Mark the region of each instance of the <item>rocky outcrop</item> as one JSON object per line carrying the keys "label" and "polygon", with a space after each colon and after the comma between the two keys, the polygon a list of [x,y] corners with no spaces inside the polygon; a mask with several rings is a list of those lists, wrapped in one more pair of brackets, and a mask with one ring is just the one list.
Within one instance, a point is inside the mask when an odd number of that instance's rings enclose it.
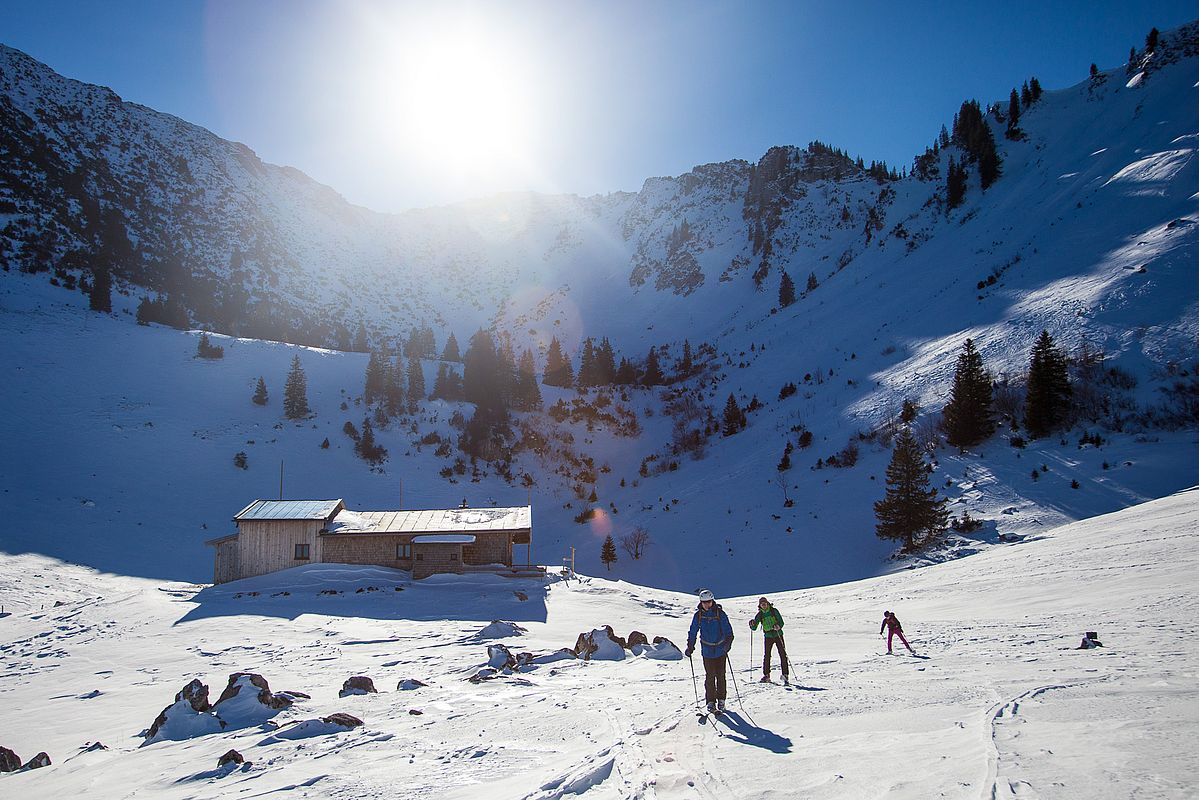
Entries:
{"label": "rocky outcrop", "polygon": [[649,641],[645,634],[634,630],[629,635],[627,641],[628,648],[631,649],[639,645],[643,645],[648,644]]}
{"label": "rocky outcrop", "polygon": [[20,768],[21,772],[50,766],[52,762],[48,754],[44,752],[40,752]]}
{"label": "rocky outcrop", "polygon": [[178,740],[217,731],[225,727],[225,723],[211,714],[212,707],[208,701],[209,691],[207,686],[197,679],[193,679],[177,693],[172,704],[163,709],[145,734],[145,744],[165,739]]}
{"label": "rocky outcrop", "polygon": [[338,696],[343,698],[352,695],[359,695],[373,693],[378,693],[374,685],[372,679],[366,676],[352,676],[345,681]]}
{"label": "rocky outcrop", "polygon": [[0,746],[0,772],[13,772],[21,768],[21,761],[15,752],[4,747]]}
{"label": "rocky outcrop", "polygon": [[580,633],[573,649],[576,656],[585,660],[623,660],[627,645],[624,639],[616,636],[611,626],[607,625],[592,631]]}
{"label": "rocky outcrop", "polygon": [[412,678],[401,680],[397,685],[397,690],[402,691],[410,691],[426,687],[427,684],[419,680]]}
{"label": "rocky outcrop", "polygon": [[289,708],[294,702],[295,694],[287,692],[272,693],[266,680],[263,676],[255,673],[238,672],[230,675],[228,684],[213,708],[220,715],[220,706],[234,699],[243,691],[252,691],[257,690],[256,698],[259,703],[271,709],[278,710]]}
{"label": "rocky outcrop", "polygon": [[327,724],[336,725],[350,729],[364,725],[363,720],[346,713],[338,712],[326,717],[321,718],[321,721]]}
{"label": "rocky outcrop", "polygon": [[245,762],[244,758],[236,749],[231,749],[218,758],[218,767],[224,766],[227,764],[241,764]]}

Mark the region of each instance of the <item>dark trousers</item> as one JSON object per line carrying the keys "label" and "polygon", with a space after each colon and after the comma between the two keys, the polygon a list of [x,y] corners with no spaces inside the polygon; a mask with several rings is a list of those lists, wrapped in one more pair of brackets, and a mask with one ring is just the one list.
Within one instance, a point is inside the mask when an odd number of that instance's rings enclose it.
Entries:
{"label": "dark trousers", "polygon": [[786,677],[789,673],[789,668],[785,645],[782,637],[764,636],[765,650],[763,664],[763,672],[764,676],[769,676],[771,665],[771,653],[772,647],[776,647],[778,651],[779,660],[783,676]]}
{"label": "dark trousers", "polygon": [[726,674],[725,667],[727,659],[727,654],[716,658],[702,657],[705,674],[705,702],[710,703],[719,700],[726,700]]}

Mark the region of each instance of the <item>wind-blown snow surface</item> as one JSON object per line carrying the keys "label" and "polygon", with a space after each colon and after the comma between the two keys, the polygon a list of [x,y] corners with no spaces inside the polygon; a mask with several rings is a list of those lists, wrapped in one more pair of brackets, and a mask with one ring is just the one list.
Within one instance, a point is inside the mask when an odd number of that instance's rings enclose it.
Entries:
{"label": "wind-blown snow surface", "polygon": [[[944,797],[1181,798],[1199,793],[1191,749],[1199,733],[1199,598],[1193,578],[1199,563],[1199,490],[1190,490],[971,558],[854,583],[772,596],[785,617],[794,686],[757,684],[747,625],[757,596],[721,600],[734,623],[732,710],[724,720],[698,724],[688,664],[631,657],[619,662],[560,661],[477,684],[466,681],[487,661],[486,645],[474,635],[496,617],[517,623],[528,633],[507,642],[514,651],[548,652],[572,644],[577,634],[610,623],[622,637],[634,629],[684,642],[692,597],[596,578],[548,582],[446,578],[413,583],[393,570],[313,565],[219,587],[200,587],[105,575],[28,554],[0,560],[0,600],[17,612],[0,620],[4,680],[0,684],[0,742],[27,758],[45,749],[53,766],[0,778],[0,794],[16,798],[75,796],[201,798],[294,792],[297,797],[592,798]],[[364,727],[345,732],[311,722],[294,730],[251,727],[140,747],[142,732],[185,682],[197,676],[218,693],[229,674],[243,669],[263,673],[273,687],[311,694],[274,718],[279,724],[347,712],[364,720]],[[884,655],[877,625],[884,609],[895,610],[922,658]],[[341,682],[352,674],[372,677],[380,693],[337,698]],[[252,764],[216,769],[217,757],[234,747]],[[1103,649],[1075,650],[1085,630],[1098,631]],[[429,686],[397,692],[396,684],[412,677]],[[706,576],[719,595],[720,574]]]}

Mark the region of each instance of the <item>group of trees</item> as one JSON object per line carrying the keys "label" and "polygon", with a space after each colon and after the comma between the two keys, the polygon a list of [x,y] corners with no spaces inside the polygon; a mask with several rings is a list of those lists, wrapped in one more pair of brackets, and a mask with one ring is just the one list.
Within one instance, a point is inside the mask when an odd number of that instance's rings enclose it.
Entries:
{"label": "group of trees", "polygon": [[[655,386],[667,383],[656,347],[651,346],[641,368],[621,355],[617,364],[617,354],[607,337],[602,338],[598,344],[590,337],[583,341],[577,375],[574,370],[571,359],[564,351],[558,339],[553,337],[547,351],[542,381],[545,385],[563,388],[615,385],[628,386],[634,385]],[[675,365],[674,380],[682,380],[695,372],[694,355],[689,341],[684,341],[682,354]]]}
{"label": "group of trees", "polygon": [[[621,537],[620,542],[621,547],[632,560],[638,560],[643,557],[645,550],[650,542],[650,534],[644,527],[638,526],[631,531]],[[610,532],[605,538],[601,546],[600,560],[611,571],[611,565],[618,560],[616,542]]]}
{"label": "group of trees", "polygon": [[[944,530],[948,521],[945,501],[929,483],[931,469],[910,426],[916,415],[905,413],[886,476],[886,496],[874,505],[877,521],[876,532],[882,538],[902,540],[906,552],[916,548],[920,543]],[[941,414],[948,444],[958,447],[971,447],[988,439],[996,429],[993,380],[972,340],[967,338],[958,357],[949,399]],[[1070,421],[1072,390],[1066,357],[1047,331],[1042,331],[1031,350],[1026,386],[1023,414],[1025,429],[1031,438],[1045,437]]]}

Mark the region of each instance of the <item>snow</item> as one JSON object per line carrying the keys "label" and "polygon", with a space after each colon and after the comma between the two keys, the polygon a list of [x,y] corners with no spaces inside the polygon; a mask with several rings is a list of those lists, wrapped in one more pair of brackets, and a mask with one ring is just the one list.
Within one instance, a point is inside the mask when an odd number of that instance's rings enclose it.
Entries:
{"label": "snow", "polygon": [[[560,660],[484,683],[469,683],[486,649],[471,638],[495,607],[527,629],[521,647],[550,653],[573,641],[582,619],[601,619],[622,633],[634,629],[675,639],[684,636],[694,607],[692,596],[595,577],[568,580],[404,582],[404,592],[366,597],[351,588],[378,585],[386,572],[337,572],[316,564],[271,576],[290,596],[248,595],[263,579],[212,589],[104,574],[37,556],[0,559],[1,599],[23,593],[34,606],[5,617],[0,722],[23,757],[46,749],[54,766],[2,778],[6,795],[36,797],[86,793],[97,784],[152,798],[217,797],[309,787],[324,797],[417,796],[518,798],[589,797],[952,797],[1185,797],[1199,792],[1188,745],[1199,735],[1199,595],[1192,577],[1199,566],[1199,489],[1193,489],[950,562],[841,585],[771,594],[786,618],[793,685],[759,684],[761,639],[745,632],[758,596],[726,597],[718,574],[710,582],[739,633],[731,654],[730,710],[724,721],[696,724],[691,671],[686,664],[643,657],[612,661]],[[140,749],[139,732],[192,676],[222,687],[225,674],[245,669],[312,695],[266,723],[166,739]],[[895,610],[920,657],[883,655],[877,628],[884,608]],[[383,692],[355,697],[336,696],[346,675],[370,675]],[[366,723],[350,732],[318,721],[336,712],[349,712]],[[234,747],[252,766],[216,771],[216,758]],[[60,586],[86,588],[87,598],[52,607]],[[1085,630],[1098,630],[1104,648],[1076,650]],[[429,684],[418,691],[386,690],[413,676]],[[97,740],[109,749],[68,759]],[[326,587],[347,591],[340,597],[319,595]]]}
{"label": "snow", "polygon": [[469,534],[436,534],[434,535],[424,535],[414,536],[412,540],[414,544],[473,544],[476,540],[476,536]]}

